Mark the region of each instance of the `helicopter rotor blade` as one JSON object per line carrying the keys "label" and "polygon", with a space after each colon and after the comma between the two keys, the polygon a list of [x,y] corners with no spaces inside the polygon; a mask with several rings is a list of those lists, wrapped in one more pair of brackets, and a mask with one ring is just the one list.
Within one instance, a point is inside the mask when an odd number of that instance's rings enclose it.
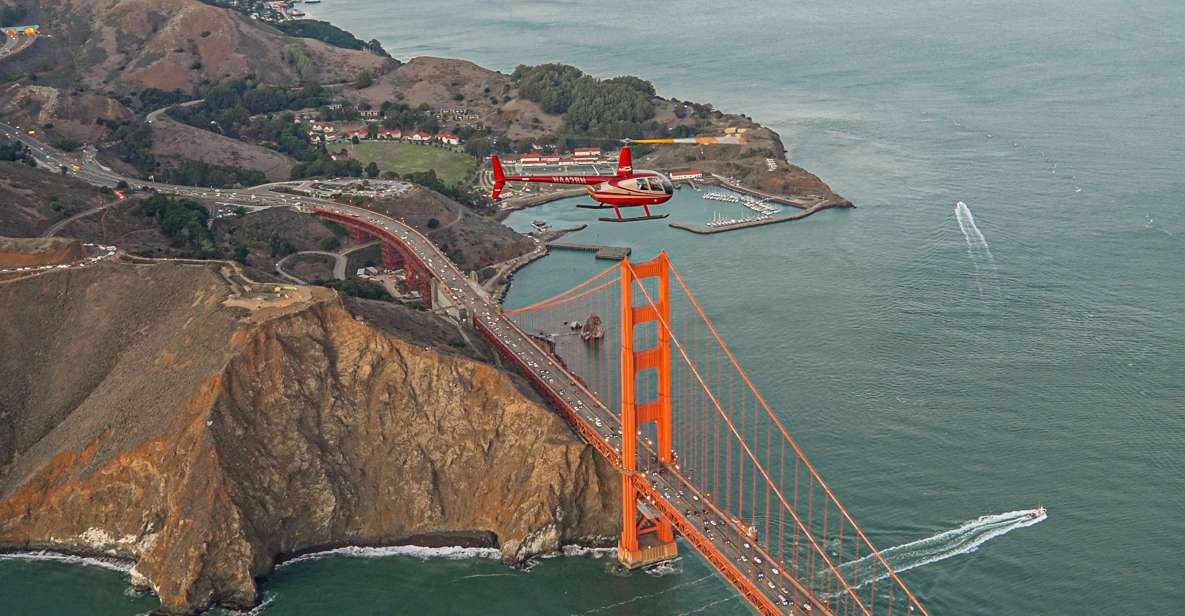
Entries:
{"label": "helicopter rotor blade", "polygon": [[668,138],[655,138],[637,139],[628,137],[622,138],[587,136],[574,133],[553,133],[552,137],[571,137],[583,141],[609,143],[620,143],[625,145],[638,144],[681,144],[704,145],[741,145],[748,142],[741,133],[737,133],[717,136],[703,135],[690,137]]}
{"label": "helicopter rotor blade", "polygon": [[727,145],[725,144],[738,145],[744,143],[739,136],[731,135],[729,136],[703,136],[680,138],[633,139],[628,141],[629,143],[646,144],[685,144],[708,145]]}

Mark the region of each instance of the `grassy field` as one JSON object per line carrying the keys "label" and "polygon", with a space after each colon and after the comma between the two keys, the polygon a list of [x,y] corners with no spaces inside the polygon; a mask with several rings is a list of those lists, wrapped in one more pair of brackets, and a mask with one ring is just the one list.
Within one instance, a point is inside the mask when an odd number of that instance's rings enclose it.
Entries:
{"label": "grassy field", "polygon": [[373,161],[378,165],[380,171],[393,171],[401,175],[413,172],[420,172],[432,169],[443,182],[450,186],[454,186],[468,179],[475,167],[474,160],[467,155],[438,147],[398,142],[365,141],[357,145],[347,144],[346,147],[351,157],[366,165]]}

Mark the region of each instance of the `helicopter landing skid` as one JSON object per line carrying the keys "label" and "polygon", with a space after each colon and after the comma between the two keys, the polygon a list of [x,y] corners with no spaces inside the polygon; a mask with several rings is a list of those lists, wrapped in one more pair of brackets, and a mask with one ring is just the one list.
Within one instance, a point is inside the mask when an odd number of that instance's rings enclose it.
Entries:
{"label": "helicopter landing skid", "polygon": [[623,218],[609,217],[600,217],[598,220],[606,222],[613,222],[617,223],[632,222],[663,219],[668,217],[669,213],[653,215]]}
{"label": "helicopter landing skid", "polygon": [[612,209],[613,206],[601,204],[576,204],[576,208],[591,209]]}

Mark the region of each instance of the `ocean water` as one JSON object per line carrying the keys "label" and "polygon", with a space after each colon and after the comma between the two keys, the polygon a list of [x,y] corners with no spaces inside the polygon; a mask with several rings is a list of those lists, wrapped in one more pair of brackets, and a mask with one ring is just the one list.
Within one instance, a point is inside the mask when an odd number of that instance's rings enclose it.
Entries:
{"label": "ocean water", "polygon": [[[640,259],[666,248],[751,376],[853,515],[935,615],[1180,613],[1185,602],[1185,194],[1185,5],[1175,0],[1037,0],[785,2],[524,2],[328,0],[309,9],[404,58],[423,54],[465,58],[507,72],[519,63],[569,62],[599,76],[635,74],[652,80],[661,93],[746,113],[783,134],[791,161],[819,174],[859,209],[827,212],[798,222],[701,238],[654,223],[591,226],[571,239],[632,246]],[[617,577],[608,559],[587,556],[543,560],[528,572],[511,571],[490,560],[330,557],[291,564],[264,582],[268,614],[745,614],[747,610],[689,549],[671,571]],[[0,561],[0,604],[14,613],[142,614],[149,599],[124,596],[121,573],[62,564]],[[520,271],[506,303],[518,306],[560,290],[606,266],[581,253],[556,253]],[[560,225],[591,221],[589,213],[559,202],[515,215],[508,223],[522,229],[535,217]],[[673,220],[703,221],[726,208],[684,189],[669,204]],[[1045,505],[1049,518],[1028,525],[1022,512]]]}

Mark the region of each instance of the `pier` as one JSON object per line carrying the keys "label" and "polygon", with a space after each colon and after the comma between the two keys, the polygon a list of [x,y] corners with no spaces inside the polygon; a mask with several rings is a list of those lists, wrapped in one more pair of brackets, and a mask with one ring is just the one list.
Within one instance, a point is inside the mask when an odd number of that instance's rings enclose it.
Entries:
{"label": "pier", "polygon": [[622,246],[608,246],[592,244],[557,242],[547,242],[548,248],[589,252],[593,252],[596,259],[609,260],[622,260],[631,255],[631,248]]}

